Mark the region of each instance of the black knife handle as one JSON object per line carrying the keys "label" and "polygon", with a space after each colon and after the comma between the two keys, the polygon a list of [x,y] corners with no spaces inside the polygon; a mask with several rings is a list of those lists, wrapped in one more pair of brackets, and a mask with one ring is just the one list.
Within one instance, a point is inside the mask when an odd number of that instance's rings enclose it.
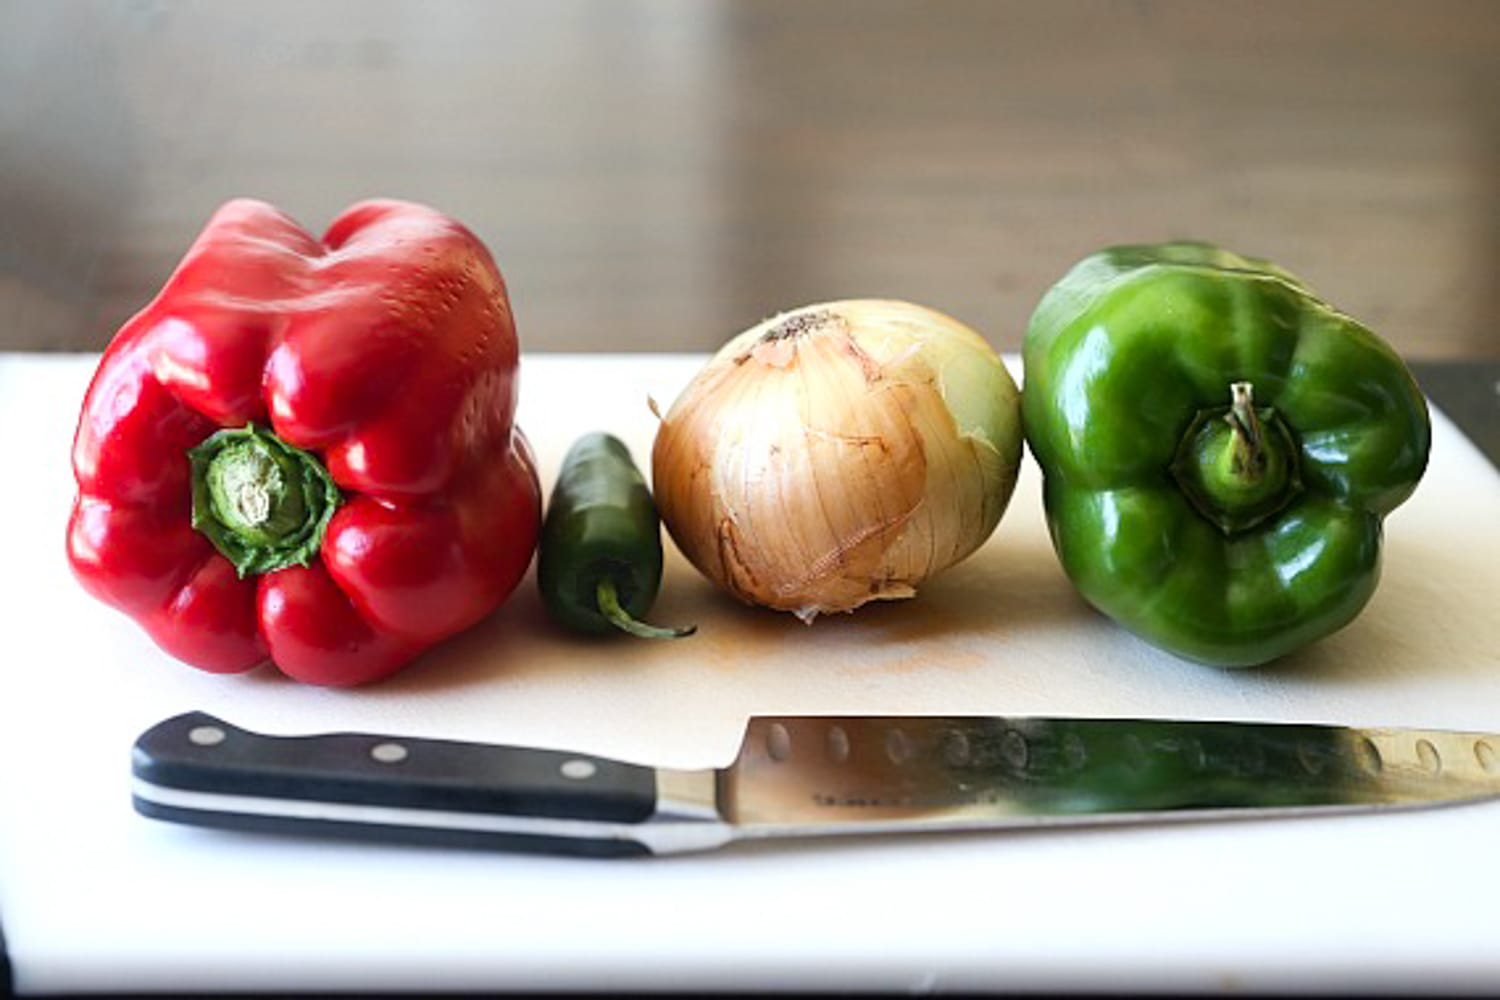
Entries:
{"label": "black knife handle", "polygon": [[198,711],[166,720],[143,733],[134,745],[135,807],[145,815],[182,822],[241,829],[324,833],[377,839],[482,845],[513,849],[592,854],[644,854],[645,848],[628,836],[629,825],[642,823],[656,811],[656,788],[654,770],[590,755],[496,745],[351,733],[288,737],[255,734]]}

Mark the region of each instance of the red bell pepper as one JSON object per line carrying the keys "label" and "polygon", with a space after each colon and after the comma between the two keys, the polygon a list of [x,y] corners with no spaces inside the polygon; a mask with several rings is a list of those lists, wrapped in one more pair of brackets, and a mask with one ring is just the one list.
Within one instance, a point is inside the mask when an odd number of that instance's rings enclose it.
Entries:
{"label": "red bell pepper", "polygon": [[269,204],[239,199],[219,208],[157,297],[118,332],[100,363],[83,405],[72,456],[78,491],[68,530],[68,552],[75,574],[92,594],[137,619],[166,652],[205,671],[245,672],[268,658],[292,678],[315,684],[353,685],[390,675],[427,647],[483,619],[514,589],[530,563],[540,528],[540,491],[530,446],[514,423],[518,346],[504,281],[484,245],[459,223],[427,207],[391,200],[355,204],[334,221],[321,242]]}

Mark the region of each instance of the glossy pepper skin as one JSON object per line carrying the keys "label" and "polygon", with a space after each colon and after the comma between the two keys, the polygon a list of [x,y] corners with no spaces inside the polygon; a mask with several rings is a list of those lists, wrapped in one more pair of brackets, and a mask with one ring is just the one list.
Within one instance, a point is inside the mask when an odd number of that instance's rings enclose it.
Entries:
{"label": "glossy pepper skin", "polygon": [[75,575],[92,595],[134,617],[167,653],[207,671],[233,674],[269,660],[290,677],[318,685],[354,685],[388,676],[426,648],[487,616],[515,588],[531,559],[540,527],[540,492],[530,447],[514,423],[518,346],[503,278],[480,240],[457,222],[424,206],[394,201],[363,201],[340,214],[320,241],[267,203],[236,199],[218,209],[156,298],[120,329],[104,355],[83,403],[72,456],[78,488],[66,544]]}
{"label": "glossy pepper skin", "polygon": [[644,478],[623,442],[611,435],[597,432],[580,437],[567,452],[549,500],[539,549],[537,583],[545,607],[557,623],[584,634],[606,634],[619,630],[645,638],[678,638],[693,633],[694,628],[659,628],[639,621],[650,611],[659,591],[664,568],[659,516]]}
{"label": "glossy pepper skin", "polygon": [[1078,263],[1040,302],[1025,334],[1023,412],[1028,442],[1043,471],[1045,503],[1052,540],[1065,571],[1088,602],[1145,640],[1185,658],[1232,668],[1265,663],[1343,627],[1359,613],[1374,592],[1379,576],[1383,518],[1410,495],[1427,466],[1430,421],[1423,396],[1400,358],[1370,331],[1324,302],[1293,276],[1271,264],[1196,242],[1110,248]]}

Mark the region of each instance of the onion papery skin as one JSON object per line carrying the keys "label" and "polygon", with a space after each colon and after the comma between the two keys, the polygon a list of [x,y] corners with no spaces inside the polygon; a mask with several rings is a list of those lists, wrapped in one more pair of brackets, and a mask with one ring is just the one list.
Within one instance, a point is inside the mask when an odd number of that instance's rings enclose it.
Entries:
{"label": "onion papery skin", "polygon": [[674,542],[694,567],[743,602],[795,613],[808,622],[820,614],[851,611],[870,601],[912,597],[920,584],[972,554],[994,531],[1014,491],[1022,450],[1020,394],[999,357],[978,333],[949,316],[912,303],[883,300],[853,300],[812,305],[773,317],[730,340],[677,398],[659,427],[653,451],[653,484],[659,512]]}

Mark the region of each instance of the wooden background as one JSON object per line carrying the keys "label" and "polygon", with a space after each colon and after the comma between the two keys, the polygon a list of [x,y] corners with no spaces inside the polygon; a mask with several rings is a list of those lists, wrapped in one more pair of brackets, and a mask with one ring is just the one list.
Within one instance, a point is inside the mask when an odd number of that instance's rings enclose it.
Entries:
{"label": "wooden background", "polygon": [[1084,2],[1050,3],[553,0],[507,3],[300,2],[208,3],[0,0],[0,349],[96,349],[154,292],[215,205],[236,194],[268,198],[318,230],[346,203],[375,194],[424,200],[463,219],[491,245],[510,284],[525,350],[707,350],[765,315],[814,300],[859,295],[906,297],[953,313],[1012,351],[1039,296],[1075,259],[1106,243],[1194,236],[1279,260],[1415,358],[1500,357],[1500,2]]}

